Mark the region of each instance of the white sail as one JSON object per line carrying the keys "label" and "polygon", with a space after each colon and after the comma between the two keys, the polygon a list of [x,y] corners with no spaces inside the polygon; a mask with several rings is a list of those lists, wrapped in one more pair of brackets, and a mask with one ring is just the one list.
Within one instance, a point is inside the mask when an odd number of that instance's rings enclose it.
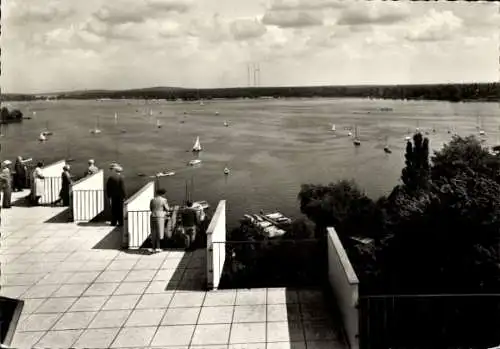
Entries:
{"label": "white sail", "polygon": [[332,124],[332,129],[330,130],[335,131],[336,131],[336,125],[334,124]]}
{"label": "white sail", "polygon": [[153,114],[153,112],[151,108],[149,114],[151,117]]}
{"label": "white sail", "polygon": [[199,137],[197,137],[195,143],[193,147],[193,151],[201,151],[202,149],[200,142]]}
{"label": "white sail", "polygon": [[115,112],[114,116],[115,124],[116,124],[118,118],[118,114]]}

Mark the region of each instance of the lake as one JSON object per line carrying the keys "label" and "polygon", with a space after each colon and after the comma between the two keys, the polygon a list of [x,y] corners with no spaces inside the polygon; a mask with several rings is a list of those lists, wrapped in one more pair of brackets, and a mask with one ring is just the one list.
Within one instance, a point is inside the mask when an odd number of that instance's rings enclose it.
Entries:
{"label": "lake", "polygon": [[[203,106],[196,102],[165,102],[155,103],[135,100],[85,101],[64,100],[8,103],[7,108],[20,108],[27,117],[37,111],[32,120],[26,120],[21,124],[11,124],[3,128],[2,147],[2,158],[14,159],[18,155],[44,160],[46,164],[68,157],[74,158],[72,173],[82,175],[89,158],[95,158],[97,166],[107,169],[110,162],[117,160],[124,168],[128,194],[132,194],[150,179],[137,176],[137,173],[153,174],[167,170],[175,171],[177,175],[159,179],[171,203],[181,203],[185,198],[186,180],[194,184],[189,186],[194,200],[207,200],[214,209],[220,199],[227,200],[229,227],[236,225],[243,214],[277,210],[291,217],[300,217],[297,195],[302,183],[327,183],[345,178],[354,179],[374,198],[387,193],[398,181],[404,161],[405,135],[417,127],[430,131],[430,146],[437,149],[452,136],[446,132],[450,129],[462,135],[477,134],[478,116],[487,134],[486,143],[500,144],[500,126],[499,105],[495,103],[458,103],[423,101],[405,101],[354,99],[321,99],[219,100],[205,101]],[[189,151],[199,135],[203,150],[199,155],[203,165],[196,168],[187,166],[188,161],[196,157]],[[361,147],[354,147],[344,128],[358,125]],[[54,134],[44,143],[38,142],[38,135],[47,126]],[[387,138],[393,154],[385,154],[383,149]],[[102,133],[97,136],[89,133],[98,123]],[[231,173],[226,177],[222,169],[230,167]],[[380,108],[393,108],[393,111],[380,111]],[[155,127],[158,118],[163,128]],[[336,125],[336,133],[331,131],[332,124]],[[115,111],[118,115],[117,125],[114,118]],[[226,119],[230,127],[223,127]]]}

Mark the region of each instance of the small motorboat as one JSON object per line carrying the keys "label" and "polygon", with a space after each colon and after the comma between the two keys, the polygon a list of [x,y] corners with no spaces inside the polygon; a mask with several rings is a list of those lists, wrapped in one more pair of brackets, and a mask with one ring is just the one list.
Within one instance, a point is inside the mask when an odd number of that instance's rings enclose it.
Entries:
{"label": "small motorboat", "polygon": [[43,132],[39,135],[38,141],[39,140],[41,142],[43,142],[47,140],[47,139]]}
{"label": "small motorboat", "polygon": [[195,160],[190,160],[188,164],[188,165],[193,166],[201,164],[202,161],[199,159],[193,159]]}
{"label": "small motorboat", "polygon": [[185,116],[187,113],[187,111],[182,112],[184,113]]}
{"label": "small motorboat", "polygon": [[101,130],[96,128],[96,129],[91,130],[90,133],[93,134],[100,134],[101,132]]}
{"label": "small motorboat", "polygon": [[479,135],[483,135],[482,136],[486,134],[484,130],[480,130],[479,133]]}
{"label": "small motorboat", "polygon": [[351,137],[352,137],[352,132],[348,132],[348,136]]}
{"label": "small motorboat", "polygon": [[228,127],[229,125],[227,121],[225,121],[224,124],[225,127]]}
{"label": "small motorboat", "polygon": [[171,176],[175,175],[175,172],[173,171],[170,171],[166,172],[160,172],[155,175],[156,176],[151,176],[152,178],[156,177],[160,177]]}
{"label": "small motorboat", "polygon": [[355,139],[353,142],[354,145],[356,146],[360,146],[361,144],[360,140],[359,139]]}
{"label": "small motorboat", "polygon": [[219,115],[219,112],[217,111],[216,110],[215,115]]}
{"label": "small motorboat", "polygon": [[225,175],[227,175],[231,172],[230,171],[228,167],[225,167],[223,172],[224,172]]}

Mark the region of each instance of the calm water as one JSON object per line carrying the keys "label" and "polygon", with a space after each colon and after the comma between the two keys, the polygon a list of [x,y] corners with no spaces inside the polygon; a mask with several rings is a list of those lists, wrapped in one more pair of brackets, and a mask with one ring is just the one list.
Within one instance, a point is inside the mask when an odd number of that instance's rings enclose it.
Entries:
{"label": "calm water", "polygon": [[[124,167],[129,196],[150,179],[136,176],[139,171],[151,175],[166,169],[178,172],[174,177],[162,177],[161,184],[167,189],[170,202],[179,203],[184,199],[186,180],[193,181],[193,196],[194,200],[207,200],[214,207],[220,199],[227,199],[228,222],[232,227],[243,214],[278,209],[291,217],[299,216],[297,196],[301,183],[326,183],[344,178],[354,178],[373,198],[386,193],[397,183],[404,161],[405,138],[409,129],[437,129],[437,133],[430,135],[431,146],[436,148],[449,139],[448,129],[454,129],[461,135],[477,134],[476,127],[480,116],[487,135],[487,143],[498,143],[500,138],[499,105],[494,103],[457,103],[418,101],[391,101],[352,99],[292,99],[288,100],[260,100],[208,101],[202,106],[194,102],[176,102],[146,103],[142,101],[72,101],[11,103],[11,107],[20,108],[27,116],[36,111],[34,118],[18,125],[10,125],[3,130],[2,147],[2,158],[13,158],[18,155],[44,160],[46,164],[69,156],[77,160],[72,164],[75,175],[84,172],[88,158],[94,158],[98,166],[107,167],[111,161],[118,160]],[[199,168],[188,167],[187,162],[195,157],[190,150],[198,135],[204,150],[199,156],[203,162]],[[362,146],[355,149],[344,128],[358,124]],[[47,126],[54,133],[46,143],[38,143],[38,135]],[[98,116],[102,134],[93,136],[89,131],[96,126]],[[383,152],[386,136],[393,151],[390,155]],[[226,177],[223,172],[225,165],[231,169],[231,174]],[[391,107],[394,111],[386,112],[376,111],[383,107]],[[332,122],[337,126],[337,137],[331,130]],[[156,128],[157,118],[163,124],[161,129]],[[118,112],[118,124],[114,120],[114,112]],[[231,124],[224,128],[225,119]],[[148,116],[151,108],[153,116]]]}

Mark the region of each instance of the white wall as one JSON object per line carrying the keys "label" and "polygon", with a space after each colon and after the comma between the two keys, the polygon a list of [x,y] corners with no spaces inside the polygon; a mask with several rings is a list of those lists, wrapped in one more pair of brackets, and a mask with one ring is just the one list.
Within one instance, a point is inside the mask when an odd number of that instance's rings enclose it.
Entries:
{"label": "white wall", "polygon": [[149,237],[150,233],[150,207],[149,207],[151,199],[154,198],[155,192],[155,182],[151,181],[144,186],[136,193],[124,203],[124,211],[125,227],[122,241],[125,248],[139,248],[145,240]]}
{"label": "white wall", "polygon": [[217,289],[219,285],[224,265],[226,254],[226,200],[220,200],[214,215],[207,230],[207,285],[208,289]]}
{"label": "white wall", "polygon": [[66,164],[66,160],[63,160],[50,164],[42,168],[42,173],[46,178],[44,181],[44,193],[41,198],[40,201],[41,204],[51,204],[59,199],[59,195],[62,185],[62,177],[63,168]]}
{"label": "white wall", "polygon": [[335,295],[343,320],[344,327],[347,334],[351,349],[359,349],[359,315],[357,307],[358,301],[358,295],[359,281],[355,272],[349,260],[346,252],[334,228],[329,227],[328,230],[327,242],[328,248],[328,267],[329,281]]}
{"label": "white wall", "polygon": [[104,173],[102,169],[96,173],[90,176],[85,177],[73,185],[72,190],[72,202],[73,218],[75,222],[86,222],[91,220],[104,211]]}

